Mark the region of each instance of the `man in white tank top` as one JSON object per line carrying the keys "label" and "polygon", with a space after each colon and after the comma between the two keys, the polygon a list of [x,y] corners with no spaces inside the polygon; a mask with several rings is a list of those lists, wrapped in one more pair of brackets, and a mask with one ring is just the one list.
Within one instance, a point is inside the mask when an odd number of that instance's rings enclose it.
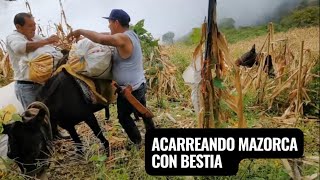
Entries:
{"label": "man in white tank top", "polygon": [[[129,29],[130,16],[124,11],[120,9],[113,9],[108,17],[102,17],[109,20],[109,27],[111,31],[110,33],[99,33],[92,31],[80,29],[74,31],[67,36],[68,39],[73,38],[79,39],[81,35],[89,39],[94,42],[104,45],[114,46],[116,49],[113,55],[113,63],[112,70],[113,78],[121,87],[125,87],[127,85],[131,85],[133,89],[132,93],[138,101],[146,107],[146,100],[145,96],[146,92],[146,81],[143,68],[143,57],[139,38],[133,31]],[[135,110],[131,104],[122,96],[118,94],[117,105],[119,122],[125,130],[131,141],[139,145],[141,141],[141,135],[134,121],[131,117],[131,115]],[[147,131],[155,128],[153,120],[150,118],[143,118],[144,123]]]}

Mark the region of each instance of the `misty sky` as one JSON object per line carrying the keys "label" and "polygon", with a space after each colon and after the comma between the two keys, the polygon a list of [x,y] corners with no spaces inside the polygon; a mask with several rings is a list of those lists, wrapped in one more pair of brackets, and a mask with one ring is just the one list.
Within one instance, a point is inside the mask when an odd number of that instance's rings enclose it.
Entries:
{"label": "misty sky", "polygon": [[[131,23],[135,23],[141,19],[145,19],[145,28],[152,33],[154,37],[159,38],[163,34],[169,31],[175,32],[176,36],[181,36],[187,34],[194,27],[198,27],[203,21],[207,13],[208,0],[115,0],[62,0],[67,18],[70,25],[75,29],[80,28],[98,31],[98,32],[109,31],[108,26],[108,21],[100,17],[107,16],[113,8],[121,8],[128,12],[131,17]],[[231,17],[236,21],[236,25],[250,25],[258,23],[273,15],[279,6],[285,6],[285,8],[290,8],[295,6],[299,0],[218,0],[217,5],[218,19],[227,17]],[[32,12],[35,17],[37,22],[43,27],[60,21],[60,8],[58,0],[28,0],[31,6]],[[3,39],[14,30],[13,19],[14,15],[19,12],[26,12],[25,0],[18,0],[10,2],[4,0],[0,0],[0,39]]]}

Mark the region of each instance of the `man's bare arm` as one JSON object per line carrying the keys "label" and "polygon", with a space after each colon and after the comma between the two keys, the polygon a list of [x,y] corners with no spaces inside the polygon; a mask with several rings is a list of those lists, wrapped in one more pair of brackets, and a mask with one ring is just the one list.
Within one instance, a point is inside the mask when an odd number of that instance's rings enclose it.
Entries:
{"label": "man's bare arm", "polygon": [[41,47],[46,45],[51,44],[58,42],[59,38],[55,35],[53,35],[46,39],[37,41],[31,41],[27,42],[26,47],[26,53],[32,52]]}
{"label": "man's bare arm", "polygon": [[26,53],[32,52],[39,48],[48,44],[49,44],[47,40],[45,39],[46,40],[34,41],[36,42],[32,41],[27,42],[26,47]]}
{"label": "man's bare arm", "polygon": [[111,35],[110,32],[102,32],[99,34],[107,35]]}
{"label": "man's bare arm", "polygon": [[81,35],[87,38],[96,43],[118,47],[125,45],[125,39],[123,34],[118,34],[110,35],[102,33],[100,33],[88,30],[79,29],[69,34],[67,38],[69,39],[72,37],[73,37],[78,39]]}

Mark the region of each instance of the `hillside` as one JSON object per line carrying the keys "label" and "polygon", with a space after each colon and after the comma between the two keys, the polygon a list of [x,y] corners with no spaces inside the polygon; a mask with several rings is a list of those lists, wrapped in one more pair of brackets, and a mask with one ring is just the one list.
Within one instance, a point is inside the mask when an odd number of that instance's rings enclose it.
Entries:
{"label": "hillside", "polygon": [[[269,21],[275,23],[275,32],[285,32],[293,28],[302,28],[315,26],[319,26],[319,20],[320,12],[319,1],[315,0],[307,1],[303,1],[300,6],[293,10],[282,15],[282,17],[278,17]],[[230,44],[233,44],[239,41],[252,39],[253,38],[267,34],[267,24],[262,24],[249,26],[245,26],[235,27],[235,21],[231,18],[226,18],[221,20],[222,21],[218,24],[220,32],[223,32],[227,39]],[[191,44],[195,44],[200,41],[201,32],[199,27],[195,27],[189,34],[177,41],[179,42],[183,42],[189,45]],[[281,14],[281,12],[278,13]]]}

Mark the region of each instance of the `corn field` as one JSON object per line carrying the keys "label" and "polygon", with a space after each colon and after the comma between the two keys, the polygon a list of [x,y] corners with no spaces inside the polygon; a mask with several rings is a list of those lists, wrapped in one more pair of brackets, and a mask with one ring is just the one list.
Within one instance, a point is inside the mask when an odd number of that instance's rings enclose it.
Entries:
{"label": "corn field", "polygon": [[[303,107],[307,105],[314,107],[319,111],[318,105],[309,97],[309,93],[315,91],[307,88],[311,82],[319,77],[319,72],[312,72],[319,60],[319,52],[314,49],[306,46],[307,41],[301,40],[297,46],[297,39],[294,39],[294,44],[289,37],[278,35],[275,39],[273,23],[270,23],[267,31],[269,32],[263,41],[260,37],[261,46],[258,55],[256,59],[259,63],[251,68],[239,67],[235,66],[235,61],[236,57],[231,57],[230,50],[228,45],[223,35],[217,31],[215,37],[217,45],[213,47],[216,54],[216,58],[219,66],[215,65],[216,71],[211,70],[213,82],[218,77],[217,69],[219,69],[219,76],[225,85],[224,89],[220,89],[216,87],[215,97],[226,103],[230,109],[237,114],[239,121],[238,127],[247,127],[245,119],[243,115],[243,96],[249,91],[256,95],[256,105],[262,107],[266,111],[276,109],[276,113],[281,114],[273,118],[280,121],[294,118],[296,123],[299,117],[303,118],[305,113]],[[272,60],[274,77],[268,76],[269,72],[265,72],[264,66],[269,55]],[[202,47],[204,42],[205,30],[206,25],[202,26],[203,31],[201,41],[194,52],[196,56],[203,52]],[[200,113],[198,127],[205,127],[203,120],[205,112],[203,108],[205,105],[202,100],[202,110]],[[219,123],[228,121],[223,110],[219,110]],[[214,127],[213,118],[211,118],[207,127]],[[213,112],[214,104],[210,102],[210,113]],[[307,118],[318,119],[314,115]],[[247,43],[244,47],[250,47],[254,42],[250,45]],[[208,84],[202,86],[202,92]],[[209,99],[214,98],[211,95]]]}

